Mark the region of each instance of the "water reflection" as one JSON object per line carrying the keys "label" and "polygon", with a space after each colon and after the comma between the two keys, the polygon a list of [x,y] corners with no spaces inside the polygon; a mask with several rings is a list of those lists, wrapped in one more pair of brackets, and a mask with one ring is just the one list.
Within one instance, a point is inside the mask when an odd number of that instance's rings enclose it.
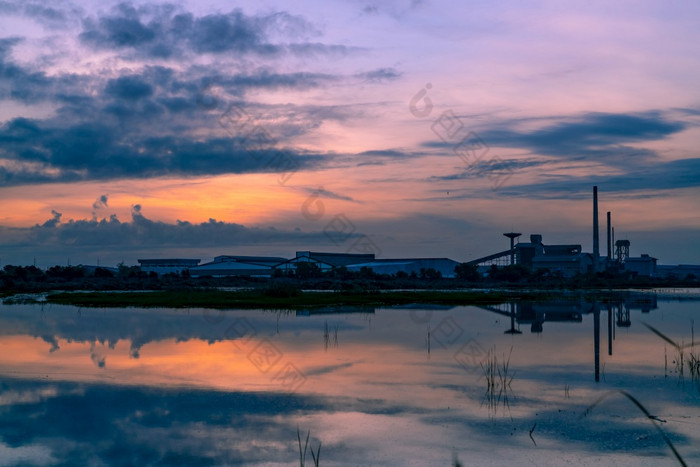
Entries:
{"label": "water reflection", "polygon": [[[533,463],[592,462],[674,464],[666,445],[637,409],[612,400],[582,420],[581,413],[605,390],[626,389],[667,422],[662,426],[689,464],[700,462],[700,391],[695,381],[666,376],[663,361],[672,354],[664,341],[639,323],[649,323],[675,339],[689,341],[699,301],[659,301],[651,294],[615,301],[517,302],[485,307],[330,308],[296,312],[109,309],[99,310],[57,306],[17,305],[0,307],[0,464],[53,464],[292,464],[297,457],[296,429],[311,430],[313,445],[323,442],[322,465],[449,465],[454,451],[465,464],[509,464],[514,458]],[[498,371],[508,361],[507,411],[483,397],[490,384],[485,374],[489,354],[496,358],[493,381],[498,384]]]}
{"label": "water reflection", "polygon": [[605,306],[607,310],[608,355],[613,355],[613,341],[615,337],[615,330],[613,326],[613,313],[616,317],[616,327],[627,328],[631,326],[630,310],[640,310],[642,314],[658,308],[656,295],[648,294],[639,294],[616,300],[608,300],[603,304],[597,302],[565,300],[551,301],[545,303],[529,302],[514,302],[493,306],[480,306],[479,308],[510,318],[510,328],[503,332],[512,335],[521,334],[520,324],[529,324],[531,333],[543,333],[545,322],[568,322],[581,323],[585,314],[593,314],[594,370],[594,379],[597,383],[600,379],[600,320],[601,306]]}

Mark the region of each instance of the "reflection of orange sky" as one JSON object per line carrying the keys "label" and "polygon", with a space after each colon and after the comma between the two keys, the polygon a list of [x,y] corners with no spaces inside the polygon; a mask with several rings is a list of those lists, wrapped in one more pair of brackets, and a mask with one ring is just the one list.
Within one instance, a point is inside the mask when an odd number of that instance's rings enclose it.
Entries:
{"label": "reflection of orange sky", "polygon": [[[489,456],[492,444],[484,445],[485,438],[501,433],[528,446],[527,430],[537,421],[537,447],[550,455],[552,449],[569,453],[572,446],[553,434],[553,427],[614,423],[629,423],[649,431],[654,430],[634,406],[618,394],[605,401],[590,417],[580,418],[585,408],[603,394],[617,388],[626,388],[657,416],[669,420],[668,429],[694,440],[698,411],[693,398],[695,387],[679,388],[674,378],[663,379],[663,341],[638,324],[642,320],[654,324],[676,340],[687,334],[687,323],[692,317],[692,303],[665,307],[664,312],[675,316],[669,321],[656,309],[650,315],[632,314],[633,327],[617,330],[613,356],[607,356],[607,312],[601,312],[601,382],[593,380],[593,314],[584,314],[582,323],[546,321],[542,335],[530,333],[529,324],[522,324],[523,335],[510,336],[502,332],[510,326],[509,318],[473,307],[456,307],[448,311],[434,310],[431,321],[431,352],[426,350],[427,323],[412,322],[408,310],[378,309],[374,314],[280,315],[253,310],[237,310],[224,314],[224,321],[200,329],[213,343],[198,339],[177,342],[175,338],[147,339],[156,324],[160,336],[191,335],[180,330],[191,325],[190,314],[202,311],[159,313],[151,310],[111,310],[107,314],[126,313],[143,345],[133,350],[131,340],[121,338],[114,346],[57,337],[58,350],[50,353],[51,343],[22,334],[23,324],[14,321],[0,338],[0,377],[52,382],[61,381],[174,389],[265,393],[273,397],[289,389],[274,377],[281,366],[291,362],[306,378],[296,393],[300,400],[312,402],[304,409],[271,413],[277,420],[311,430],[312,440],[322,439],[324,448],[339,444],[364,447],[367,458],[379,458],[387,449],[417,460],[450,446],[460,446],[466,452]],[[495,349],[500,362],[513,346],[509,370],[513,377],[508,408],[500,402],[490,407],[485,397],[484,371],[475,365],[464,369],[453,358],[458,349],[472,337],[484,348]],[[264,340],[271,342],[282,356],[277,365],[264,374],[246,356]],[[236,318],[246,318],[258,334],[249,340],[216,341]],[[453,342],[441,345],[440,323],[452,318],[464,332]],[[56,393],[22,394],[0,393],[0,404],[14,404],[32,397],[55,398]],[[73,316],[57,317],[47,320],[48,329],[72,329]],[[164,322],[138,327],[137,314],[161,316]],[[35,328],[36,315],[29,314],[34,335],[53,335],[41,326]],[[88,324],[104,312],[87,309],[82,317]],[[247,416],[265,416],[252,407],[241,407]],[[331,323],[328,346],[324,345],[324,323]],[[131,332],[114,334],[99,332],[98,336],[135,335]],[[679,413],[690,418],[678,425]],[[339,329],[336,347],[333,329]],[[420,465],[435,465],[434,461],[427,460]],[[649,383],[636,388],[635,381]],[[96,364],[104,358],[104,369]],[[130,357],[136,349],[140,358]],[[159,332],[172,325],[171,332]]]}
{"label": "reflection of orange sky", "polygon": [[[420,404],[429,403],[438,391],[448,399],[456,397],[451,390],[438,389],[442,385],[448,386],[460,381],[466,387],[483,384],[483,374],[479,367],[464,369],[455,364],[454,356],[462,342],[446,346],[440,346],[439,330],[434,323],[432,349],[429,356],[425,348],[425,329],[419,325],[402,328],[403,344],[386,341],[379,334],[367,341],[372,330],[343,331],[340,335],[341,345],[325,347],[317,330],[267,337],[282,355],[274,367],[263,374],[247,356],[262,342],[262,337],[249,341],[227,341],[211,343],[200,340],[177,341],[165,340],[148,342],[138,350],[139,358],[132,358],[129,341],[121,340],[111,349],[106,344],[58,340],[58,350],[50,352],[51,345],[42,339],[25,336],[7,336],[0,339],[0,368],[8,374],[26,374],[48,379],[86,381],[105,381],[117,384],[184,385],[246,391],[280,391],[285,388],[274,377],[282,366],[290,362],[307,377],[302,392],[338,396],[358,394]],[[511,345],[510,366],[517,373],[516,388],[536,388],[544,383],[537,378],[530,380],[530,371],[553,370],[551,384],[559,386],[558,378],[564,378],[570,384],[590,384],[593,379],[593,316],[585,315],[583,324],[546,322],[544,340],[523,326],[523,336],[503,335],[508,319],[494,317],[479,309],[455,316],[462,327],[479,326],[487,331],[477,340],[487,349],[495,348],[499,360],[508,355]],[[607,355],[607,312],[601,312],[600,359],[610,376],[657,371],[663,376],[663,342],[652,334],[632,335],[618,328],[612,356]],[[394,313],[375,315],[375,327],[386,329]],[[99,368],[91,359],[91,352],[105,359],[105,368]]]}

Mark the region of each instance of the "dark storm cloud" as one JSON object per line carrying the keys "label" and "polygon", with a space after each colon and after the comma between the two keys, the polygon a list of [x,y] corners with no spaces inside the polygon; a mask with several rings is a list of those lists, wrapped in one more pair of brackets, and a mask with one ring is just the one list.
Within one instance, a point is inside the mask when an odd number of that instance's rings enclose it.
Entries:
{"label": "dark storm cloud", "polygon": [[304,36],[307,31],[313,33],[312,26],[302,19],[283,12],[265,16],[249,16],[239,10],[197,17],[172,5],[165,4],[136,7],[128,3],[121,3],[109,14],[85,20],[80,38],[83,43],[99,49],[130,49],[141,55],[157,58],[164,58],[181,55],[186,52],[219,54],[232,52],[265,56],[274,56],[286,53],[305,55],[324,53],[347,54],[351,49],[345,46],[306,42],[296,43],[272,43],[270,36],[279,33],[289,36]]}
{"label": "dark storm cloud", "polygon": [[51,247],[58,248],[68,246],[75,248],[92,249],[97,246],[158,248],[169,247],[214,247],[291,242],[310,242],[329,243],[323,232],[307,232],[282,230],[271,227],[267,228],[247,227],[243,225],[211,219],[207,222],[195,223],[184,221],[169,223],[151,220],[145,216],[140,205],[133,205],[131,215],[131,221],[122,222],[113,213],[109,218],[97,219],[71,219],[64,221],[61,213],[52,210],[52,218],[33,227],[19,228],[0,227],[0,235],[6,247],[13,246]]}
{"label": "dark storm cloud", "polygon": [[32,103],[49,99],[60,100],[84,91],[79,91],[87,80],[74,74],[63,74],[56,77],[49,77],[43,71],[30,69],[17,65],[11,58],[11,51],[14,46],[20,43],[23,39],[14,37],[0,39],[0,99],[16,100],[27,103]]}
{"label": "dark storm cloud", "polygon": [[[590,198],[591,186],[597,185],[606,192],[618,198],[627,196],[636,200],[651,196],[643,192],[673,190],[700,187],[700,157],[669,161],[649,161],[635,165],[624,174],[586,175],[566,174],[540,174],[539,180],[545,180],[526,184],[516,184],[512,182],[518,178],[512,178],[498,189],[499,196],[519,197],[524,196],[534,199],[570,199],[574,200]],[[544,172],[549,165],[554,163],[549,160],[504,160],[496,163],[483,162],[477,172],[476,168],[466,169],[450,175],[429,177],[428,181],[440,183],[488,177],[492,172],[498,174],[506,166],[509,173],[515,176],[519,170],[540,166]],[[450,199],[473,199],[475,195],[473,190],[452,186]],[[435,200],[443,200],[444,196],[428,198],[421,198],[420,201]],[[438,193],[444,192],[445,187],[432,190]],[[478,188],[479,193],[483,196],[483,190]]]}
{"label": "dark storm cloud", "polygon": [[93,210],[104,208],[108,206],[108,195],[105,194],[98,197],[96,201],[94,202],[92,206]]}
{"label": "dark storm cloud", "polygon": [[526,148],[538,154],[567,158],[600,160],[604,162],[629,164],[636,160],[648,159],[656,156],[655,151],[626,146],[626,144],[661,140],[685,129],[687,125],[682,122],[669,120],[658,112],[648,112],[636,114],[616,114],[590,113],[569,121],[558,123],[530,132],[521,132],[510,129],[492,129],[481,133],[481,137],[492,146]]}
{"label": "dark storm cloud", "polygon": [[376,82],[393,81],[397,79],[403,75],[400,72],[393,68],[381,68],[368,72],[360,73],[355,76],[366,81],[372,82]]}
{"label": "dark storm cloud", "polygon": [[120,128],[100,122],[82,123],[67,127],[26,119],[14,119],[0,128],[0,155],[12,164],[0,167],[0,186],[36,183],[169,176],[211,175],[231,173],[284,173],[295,170],[312,168],[323,164],[327,157],[317,154],[308,154],[266,147],[251,148],[245,137],[213,138],[204,140],[175,136],[151,137],[122,132]]}
{"label": "dark storm cloud", "polygon": [[369,158],[400,159],[412,157],[411,153],[408,153],[396,150],[368,150],[355,155],[362,158]]}
{"label": "dark storm cloud", "polygon": [[[591,186],[596,185],[600,186],[602,190],[609,193],[622,194],[637,191],[662,190],[673,190],[700,187],[700,158],[691,158],[669,161],[661,161],[641,164],[629,168],[628,173],[611,175],[595,175],[575,176],[571,175],[554,177],[547,181],[524,185],[509,185],[501,189],[505,195],[527,195],[534,198],[553,199],[584,199],[590,197]],[[635,199],[640,198],[636,194]]]}
{"label": "dark storm cloud", "polygon": [[231,85],[235,87],[293,88],[297,88],[302,89],[316,87],[323,83],[328,83],[333,81],[337,81],[340,77],[327,74],[301,72],[281,74],[262,69],[250,74],[241,74],[235,75],[227,79],[221,79],[220,83]]}
{"label": "dark storm cloud", "polygon": [[138,100],[142,98],[148,97],[153,94],[153,87],[148,83],[136,75],[131,75],[127,76],[124,76],[108,81],[105,91],[107,95],[123,99],[132,100]]}
{"label": "dark storm cloud", "polygon": [[[628,165],[639,161],[652,159],[657,156],[655,151],[628,146],[630,144],[661,140],[687,128],[687,124],[679,121],[669,120],[659,112],[652,111],[638,114],[617,114],[589,113],[531,131],[520,131],[514,128],[519,122],[502,122],[490,125],[488,129],[479,132],[479,136],[491,147],[506,147],[527,149],[536,154],[553,156],[568,159],[585,159],[609,163],[613,165]],[[423,144],[427,147],[442,148],[453,148],[454,144],[433,141]]]}
{"label": "dark storm cloud", "polygon": [[29,17],[46,26],[59,29],[64,27],[82,17],[82,9],[74,5],[58,1],[53,2],[49,5],[43,2],[37,2],[22,0],[17,1],[0,1],[0,13],[8,15],[15,15]]}
{"label": "dark storm cloud", "polygon": [[[517,174],[521,170],[541,166],[539,180],[546,179],[550,181],[514,186],[511,181],[498,192],[505,195],[527,195],[562,198],[580,197],[583,192],[587,197],[591,184],[610,185],[609,191],[617,191],[651,189],[673,189],[700,186],[698,159],[686,159],[673,161],[664,161],[656,151],[632,146],[641,143],[659,141],[682,131],[688,127],[686,123],[669,119],[656,111],[634,114],[614,114],[590,113],[574,118],[560,118],[553,123],[531,131],[522,131],[515,129],[519,124],[545,120],[541,118],[502,122],[479,132],[479,136],[490,148],[479,161],[451,175],[430,177],[429,180],[440,181],[462,180],[486,177],[501,173]],[[623,170],[625,174],[605,175],[578,175],[575,167],[570,167],[567,175],[558,174],[564,169],[560,163],[568,161],[600,163]],[[523,149],[542,157],[538,159],[504,158],[498,156],[498,149],[503,147]],[[446,150],[444,154],[457,158],[454,143],[430,141],[422,146]],[[545,173],[549,167],[559,173],[551,175]],[[474,194],[464,194],[468,198]]]}
{"label": "dark storm cloud", "polygon": [[314,189],[312,188],[308,188],[303,191],[312,196],[323,198],[354,202],[360,202],[349,196],[344,195],[321,188]]}
{"label": "dark storm cloud", "polygon": [[[4,38],[0,40],[0,98],[31,104],[45,102],[54,106],[54,116],[43,119],[17,118],[6,120],[0,128],[0,186],[40,183],[234,173],[278,173],[317,167],[335,155],[320,156],[283,148],[287,140],[317,129],[326,120],[345,120],[362,116],[362,106],[342,105],[268,105],[246,102],[246,91],[253,89],[285,89],[304,90],[356,79],[356,75],[345,76],[301,71],[289,73],[280,72],[270,65],[252,68],[245,64],[229,74],[217,64],[176,67],[147,65],[114,73],[75,74],[43,71],[43,60],[27,63],[13,60],[12,49],[24,39]],[[344,53],[344,46],[333,46],[307,41],[319,32],[303,18],[280,12],[262,16],[248,16],[239,11],[198,17],[176,6],[166,4],[139,6],[123,3],[112,9],[109,14],[84,20],[80,41],[102,50],[130,50],[150,56],[180,54],[185,52],[208,53],[238,52],[230,55],[234,58],[247,54],[300,53]],[[269,140],[252,148],[245,132],[239,128],[221,128],[220,118],[233,100],[250,111],[257,127],[269,135]],[[52,5],[56,12],[5,1],[0,7],[12,13],[61,18],[69,9]],[[395,69],[381,69],[367,73],[365,79],[383,81],[400,75]],[[213,84],[219,94],[210,93],[214,106],[207,106],[200,97]]]}
{"label": "dark storm cloud", "polygon": [[[211,175],[225,173],[286,172],[291,165],[297,170],[317,166],[324,158],[319,155],[302,154],[294,151],[273,149],[277,142],[312,131],[328,119],[342,120],[356,117],[363,111],[352,106],[277,106],[251,105],[244,101],[245,90],[253,88],[280,88],[305,89],[334,83],[344,77],[318,73],[278,73],[268,68],[259,68],[249,72],[226,75],[212,67],[199,67],[181,71],[162,66],[146,66],[138,73],[128,73],[106,80],[99,76],[48,75],[14,64],[10,57],[11,50],[21,39],[0,39],[0,91],[0,96],[28,102],[47,100],[58,104],[55,117],[42,120],[18,118],[7,121],[0,129],[0,185],[163,176]],[[241,106],[251,109],[261,128],[270,134],[270,140],[251,149],[242,130],[226,128],[227,137],[221,134],[220,118],[232,96],[239,96]],[[200,94],[210,92],[202,83],[213,83],[224,97],[212,93],[214,108],[203,106],[199,99]],[[201,129],[212,136],[202,137]]]}
{"label": "dark storm cloud", "polygon": [[427,179],[429,181],[444,181],[463,180],[486,177],[490,175],[497,175],[505,173],[514,173],[520,170],[549,164],[550,161],[543,160],[499,159],[490,159],[487,158],[469,167],[465,166],[463,169],[456,173],[442,176],[432,176]]}

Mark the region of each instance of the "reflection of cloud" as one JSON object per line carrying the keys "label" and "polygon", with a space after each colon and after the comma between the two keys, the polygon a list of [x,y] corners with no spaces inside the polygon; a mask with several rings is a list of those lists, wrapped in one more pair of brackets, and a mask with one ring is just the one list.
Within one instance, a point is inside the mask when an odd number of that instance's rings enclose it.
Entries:
{"label": "reflection of cloud", "polygon": [[4,466],[19,465],[56,465],[57,459],[53,457],[50,448],[37,443],[27,446],[11,446],[0,441],[0,465]]}
{"label": "reflection of cloud", "polygon": [[[35,396],[46,383],[22,380],[11,380],[5,383],[10,389],[0,393],[0,399],[11,391],[12,399],[4,406],[0,438],[15,449],[40,444],[55,456],[54,464],[77,465],[124,465],[167,464],[214,465],[266,464],[288,458],[287,444],[293,440],[294,427],[280,415],[289,416],[304,411],[330,410],[330,404],[321,398],[270,393],[241,393],[180,388],[173,389],[58,383],[50,387],[54,391],[49,404]],[[7,449],[0,443],[0,459]],[[100,442],[106,439],[115,440],[116,444]],[[268,440],[265,450],[259,447]],[[76,388],[81,388],[82,394],[76,394]]]}
{"label": "reflection of cloud", "polygon": [[41,336],[42,340],[43,340],[51,345],[49,352],[52,353],[60,349],[57,338],[55,336],[51,335],[43,335]]}
{"label": "reflection of cloud", "polygon": [[57,396],[58,392],[56,386],[39,386],[39,387],[26,390],[8,390],[3,387],[0,391],[0,406],[9,406],[17,404],[27,404],[38,403]]}
{"label": "reflection of cloud", "polygon": [[93,363],[99,368],[105,368],[106,360],[106,354],[104,353],[104,349],[98,348],[95,342],[93,342],[90,347],[90,357]]}
{"label": "reflection of cloud", "polygon": [[355,362],[349,362],[341,364],[317,367],[307,368],[304,372],[306,376],[313,376],[331,373],[340,369],[349,368],[353,366]]}
{"label": "reflection of cloud", "polygon": [[[56,307],[42,316],[37,306],[15,305],[0,312],[0,336],[55,335],[100,350],[100,343],[126,336],[134,349],[152,343],[139,362],[118,361],[120,369],[114,385],[88,383],[79,372],[64,373],[61,378],[74,378],[77,382],[48,383],[3,377],[0,394],[12,402],[3,408],[0,439],[12,446],[25,446],[40,442],[51,449],[59,464],[88,464],[264,464],[292,458],[297,424],[322,440],[324,448],[339,460],[356,453],[353,462],[364,465],[378,458],[414,459],[407,445],[434,459],[449,452],[449,445],[474,453],[479,465],[486,463],[497,447],[504,458],[512,459],[530,441],[526,432],[537,422],[534,436],[552,448],[537,453],[550,464],[567,452],[588,460],[604,452],[623,457],[623,463],[665,454],[663,442],[656,438],[640,444],[634,453],[627,452],[630,438],[654,429],[631,404],[617,404],[611,399],[588,419],[577,418],[602,388],[592,382],[591,326],[561,322],[537,335],[527,334],[514,338],[503,334],[503,321],[494,326],[494,313],[463,307],[431,310],[432,324],[450,316],[485,344],[492,343],[499,352],[515,345],[511,367],[516,398],[510,401],[513,418],[489,419],[488,407],[481,407],[485,381],[479,374],[464,373],[452,356],[460,342],[445,350],[435,347],[430,359],[425,357],[424,340],[426,328],[410,319],[407,309],[380,309],[368,323],[366,315],[343,314],[343,355],[323,352],[317,333],[326,316],[236,310],[220,312],[221,322],[212,324],[195,311],[118,309],[84,310],[77,320],[72,307]],[[284,395],[280,384],[256,385],[249,393],[235,389],[275,376],[245,371],[246,353],[240,349],[231,355],[234,344],[208,345],[222,340],[231,322],[244,316],[260,338],[269,337],[309,379],[302,392]],[[651,362],[642,348],[655,341],[663,353],[663,342],[647,331],[632,327],[616,338],[617,369],[642,402],[661,417],[693,406],[677,397],[679,388],[655,377],[655,371],[639,371],[629,362]],[[672,423],[662,428],[687,452],[694,438],[691,425]],[[106,375],[69,350],[64,357],[77,367],[90,368],[100,379]],[[687,333],[687,321],[679,319],[669,324],[669,332]],[[58,393],[49,402],[36,395],[47,386]],[[565,401],[563,387],[572,385],[572,398]],[[162,375],[155,380],[142,379],[144,372]],[[608,365],[608,379],[619,373]],[[684,312],[692,312],[693,303],[684,303]],[[656,359],[656,369],[662,371],[664,361]],[[420,465],[437,465],[420,457]],[[504,430],[511,444],[502,445]],[[115,444],[101,443],[105,439],[116,439]],[[177,343],[193,339],[192,346]],[[209,390],[210,383],[224,390]]]}

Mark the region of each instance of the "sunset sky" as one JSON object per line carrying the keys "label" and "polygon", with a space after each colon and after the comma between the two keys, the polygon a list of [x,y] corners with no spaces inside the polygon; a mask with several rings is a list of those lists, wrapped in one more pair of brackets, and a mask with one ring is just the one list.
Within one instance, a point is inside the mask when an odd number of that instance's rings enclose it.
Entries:
{"label": "sunset sky", "polygon": [[599,185],[602,246],[605,211],[611,211],[617,237],[630,239],[632,256],[648,252],[663,264],[700,263],[700,30],[698,1],[490,1],[247,1],[116,2],[0,0],[0,264],[132,264],[144,257],[193,257],[208,261],[220,254],[266,254],[293,258],[295,250],[350,252],[374,251],[379,257],[449,257],[461,262],[508,248],[502,232],[542,233],[544,243],[578,243],[591,252],[591,186]]}

